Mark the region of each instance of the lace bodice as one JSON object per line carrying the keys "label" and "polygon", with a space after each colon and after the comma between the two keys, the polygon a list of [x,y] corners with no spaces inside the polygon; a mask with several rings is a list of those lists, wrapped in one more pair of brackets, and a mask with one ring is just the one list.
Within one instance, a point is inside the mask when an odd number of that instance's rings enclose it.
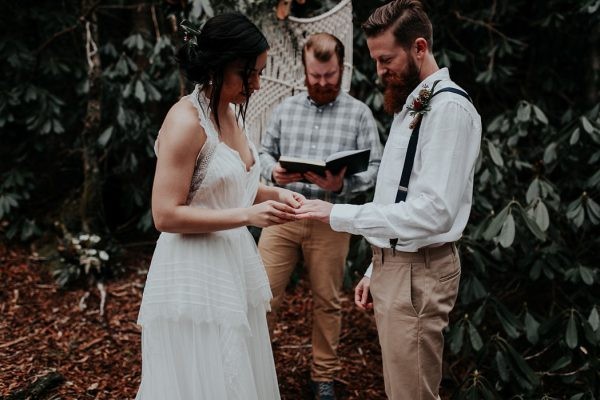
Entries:
{"label": "lace bodice", "polygon": [[[253,204],[258,189],[260,169],[257,150],[251,141],[246,139],[255,162],[248,172],[246,166],[239,153],[220,140],[218,133],[209,117],[209,101],[202,92],[200,86],[196,86],[195,90],[185,98],[191,102],[198,112],[199,123],[205,131],[207,137],[206,141],[198,155],[190,185],[187,201],[190,206],[218,209],[248,207]],[[155,150],[158,155],[158,149],[155,145]]]}

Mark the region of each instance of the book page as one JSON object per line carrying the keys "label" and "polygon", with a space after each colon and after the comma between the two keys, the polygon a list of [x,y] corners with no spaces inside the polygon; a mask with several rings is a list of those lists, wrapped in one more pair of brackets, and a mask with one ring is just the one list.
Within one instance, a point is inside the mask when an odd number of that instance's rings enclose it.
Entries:
{"label": "book page", "polygon": [[325,167],[325,162],[321,160],[307,159],[302,158],[298,157],[285,156],[281,156],[279,159],[280,164],[281,163],[297,163],[313,165]]}
{"label": "book page", "polygon": [[367,151],[370,149],[361,149],[359,150],[349,150],[337,152],[332,154],[326,158],[326,162],[328,162],[342,158],[351,155]]}

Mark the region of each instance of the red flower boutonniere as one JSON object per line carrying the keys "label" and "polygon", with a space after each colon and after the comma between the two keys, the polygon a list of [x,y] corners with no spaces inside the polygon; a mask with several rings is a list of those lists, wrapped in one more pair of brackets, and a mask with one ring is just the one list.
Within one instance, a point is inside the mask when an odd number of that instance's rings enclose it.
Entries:
{"label": "red flower boutonniere", "polygon": [[429,102],[432,96],[433,88],[431,90],[427,85],[423,85],[423,88],[419,92],[417,97],[413,100],[412,104],[407,106],[410,116],[414,117],[409,126],[411,130],[414,129],[423,116],[429,111],[430,111]]}

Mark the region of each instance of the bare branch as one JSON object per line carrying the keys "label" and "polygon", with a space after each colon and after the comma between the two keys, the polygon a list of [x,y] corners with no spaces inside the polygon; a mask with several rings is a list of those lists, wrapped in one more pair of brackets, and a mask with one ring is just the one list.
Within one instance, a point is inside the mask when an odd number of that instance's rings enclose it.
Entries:
{"label": "bare branch", "polygon": [[157,18],[156,13],[155,7],[153,4],[151,7],[151,13],[154,27],[155,31],[155,35],[157,40],[160,39],[161,36]]}
{"label": "bare branch", "polygon": [[472,23],[472,24],[482,26],[488,30],[488,31],[493,32],[500,36],[506,40],[509,40],[510,38],[500,31],[494,27],[491,23],[484,21],[480,20],[476,20],[462,15],[459,11],[455,11],[454,13],[457,19],[464,21],[466,21]]}
{"label": "bare branch", "polygon": [[63,30],[56,33],[48,39],[34,51],[34,54],[38,54],[52,42],[61,36],[75,30],[76,29],[80,26],[80,22],[76,24],[71,26],[64,29]]}
{"label": "bare branch", "polygon": [[575,375],[582,371],[589,369],[589,365],[586,363],[579,368],[575,370],[574,371],[561,373],[557,372],[536,372],[539,374],[545,376],[570,376]]}
{"label": "bare branch", "polygon": [[48,45],[61,36],[77,29],[87,18],[98,6],[101,0],[99,0],[87,10],[78,18],[79,22],[60,31],[55,33],[34,51],[34,54],[38,55],[41,51],[45,49]]}
{"label": "bare branch", "polygon": [[103,5],[98,7],[98,9],[124,9],[122,10],[129,9],[138,9],[148,7],[153,7],[156,5],[153,3],[137,3],[139,4],[127,5]]}

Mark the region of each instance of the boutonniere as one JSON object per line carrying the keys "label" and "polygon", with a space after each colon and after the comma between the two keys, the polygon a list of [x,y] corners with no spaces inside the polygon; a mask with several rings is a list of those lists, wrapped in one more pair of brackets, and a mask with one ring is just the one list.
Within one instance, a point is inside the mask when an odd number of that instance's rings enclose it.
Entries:
{"label": "boutonniere", "polygon": [[414,129],[417,125],[421,119],[423,115],[430,111],[429,102],[432,96],[432,91],[427,85],[423,85],[423,88],[419,92],[417,97],[413,100],[412,104],[408,105],[409,115],[413,117],[413,119],[409,125],[410,129]]}

